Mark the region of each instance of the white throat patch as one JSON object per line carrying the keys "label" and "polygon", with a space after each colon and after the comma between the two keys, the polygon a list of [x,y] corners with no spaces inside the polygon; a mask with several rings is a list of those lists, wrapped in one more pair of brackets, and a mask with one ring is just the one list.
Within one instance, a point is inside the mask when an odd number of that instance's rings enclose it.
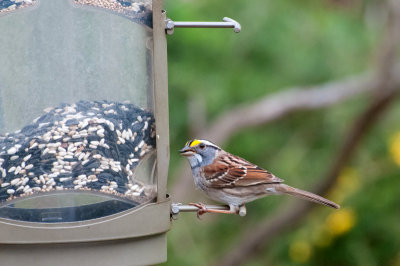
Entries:
{"label": "white throat patch", "polygon": [[189,161],[192,168],[193,167],[198,166],[203,160],[202,156],[198,154],[194,154],[193,156],[189,157]]}

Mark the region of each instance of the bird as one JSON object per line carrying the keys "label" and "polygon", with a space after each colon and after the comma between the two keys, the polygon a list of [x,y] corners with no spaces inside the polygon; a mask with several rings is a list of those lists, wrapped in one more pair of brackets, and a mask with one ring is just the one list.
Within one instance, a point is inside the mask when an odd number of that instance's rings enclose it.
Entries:
{"label": "bird", "polygon": [[[179,150],[180,154],[188,159],[190,164],[195,185],[201,190],[210,198],[216,201],[229,205],[229,210],[212,209],[208,208],[202,203],[189,203],[198,208],[197,213],[198,218],[205,213],[216,213],[237,214],[246,215],[245,204],[260,198],[270,195],[275,195],[286,194],[321,204],[336,209],[340,209],[339,205],[329,200],[315,194],[283,184],[284,180],[280,179],[270,172],[240,157],[225,151],[210,141],[202,139],[194,139],[187,142],[183,148]],[[243,213],[238,212],[244,209]]]}

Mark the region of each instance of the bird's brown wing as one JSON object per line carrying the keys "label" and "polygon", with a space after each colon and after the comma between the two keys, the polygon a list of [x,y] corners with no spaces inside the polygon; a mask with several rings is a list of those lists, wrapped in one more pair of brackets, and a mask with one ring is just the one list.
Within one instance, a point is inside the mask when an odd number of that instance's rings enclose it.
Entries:
{"label": "bird's brown wing", "polygon": [[242,187],[251,186],[259,184],[281,183],[284,181],[271,173],[237,156],[224,152],[217,156],[213,163],[203,168],[204,174],[208,185],[215,188],[234,187]]}

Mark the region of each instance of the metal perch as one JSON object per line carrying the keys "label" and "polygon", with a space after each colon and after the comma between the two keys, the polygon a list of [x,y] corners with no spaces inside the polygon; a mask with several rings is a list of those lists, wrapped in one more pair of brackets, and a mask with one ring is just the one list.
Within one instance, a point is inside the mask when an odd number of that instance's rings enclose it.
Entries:
{"label": "metal perch", "polygon": [[[171,208],[171,216],[173,219],[177,219],[177,215],[181,212],[196,212],[200,209],[198,207],[190,205],[184,205],[181,203],[172,203]],[[227,205],[206,205],[204,206],[208,209],[215,210],[230,210],[230,207]],[[246,215],[246,209],[244,205],[240,207],[239,206],[238,214],[242,217]]]}

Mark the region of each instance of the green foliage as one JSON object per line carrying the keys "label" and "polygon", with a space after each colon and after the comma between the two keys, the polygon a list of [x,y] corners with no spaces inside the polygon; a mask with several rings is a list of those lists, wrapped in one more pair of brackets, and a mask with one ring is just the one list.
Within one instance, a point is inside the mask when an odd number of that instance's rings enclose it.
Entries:
{"label": "green foliage", "polygon": [[[206,118],[210,122],[223,112],[237,105],[251,103],[264,96],[295,86],[305,87],[344,78],[370,69],[380,40],[382,23],[369,11],[376,1],[349,1],[350,4],[337,4],[345,1],[292,0],[270,1],[259,0],[253,1],[212,0],[192,1],[191,0],[165,1],[169,18],[178,21],[192,20],[207,21],[218,21],[225,15],[241,22],[243,30],[239,35],[227,29],[176,29],[174,35],[168,37],[171,138],[171,159],[170,184],[174,183],[176,164],[182,160],[176,151],[189,139],[189,123],[196,123],[188,114],[189,103],[197,100],[206,102]],[[323,208],[316,209],[297,230],[281,236],[259,256],[251,259],[247,265],[400,265],[400,233],[398,223],[400,216],[398,189],[400,185],[398,175],[400,165],[395,164],[389,150],[391,136],[400,130],[399,119],[400,111],[395,104],[366,137],[349,166],[349,170],[334,189],[330,198],[341,202],[344,211],[336,215],[334,211]],[[309,190],[324,176],[352,122],[368,103],[369,97],[360,97],[323,110],[295,113],[281,120],[239,132],[223,147],[271,171],[291,185]],[[294,200],[281,196],[265,198],[247,205],[248,214],[245,218],[220,215],[206,215],[200,222],[191,214],[181,213],[168,236],[168,265],[203,265],[212,263],[237,243],[238,237],[268,215],[278,211],[283,202]],[[308,257],[295,255],[309,252]]]}

